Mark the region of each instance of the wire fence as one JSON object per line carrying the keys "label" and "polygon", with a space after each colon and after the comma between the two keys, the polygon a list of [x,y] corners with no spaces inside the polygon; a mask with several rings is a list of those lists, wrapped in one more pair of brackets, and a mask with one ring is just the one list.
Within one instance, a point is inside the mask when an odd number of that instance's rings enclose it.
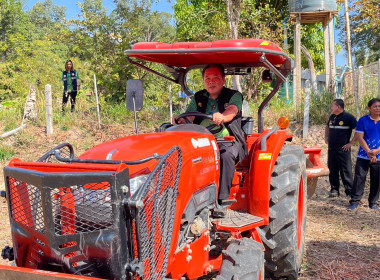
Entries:
{"label": "wire fence", "polygon": [[[344,79],[345,97],[345,102],[349,105],[355,104],[354,85],[357,93],[357,98],[358,102],[359,112],[361,116],[368,113],[367,106],[368,101],[373,98],[380,98],[380,60],[364,66],[360,66],[352,72],[345,73]],[[355,81],[353,81],[353,77],[352,73],[354,73]]]}

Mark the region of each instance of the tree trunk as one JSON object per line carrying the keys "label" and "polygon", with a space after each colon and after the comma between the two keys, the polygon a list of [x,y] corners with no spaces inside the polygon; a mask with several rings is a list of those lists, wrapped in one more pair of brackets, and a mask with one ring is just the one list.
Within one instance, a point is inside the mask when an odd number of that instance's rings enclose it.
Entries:
{"label": "tree trunk", "polygon": [[[227,8],[227,11],[229,19],[229,24],[231,32],[232,39],[238,39],[238,27],[241,10],[241,0],[224,0],[225,3]],[[233,88],[239,91],[240,92],[242,91],[239,76],[235,75],[234,74],[232,78],[233,82]]]}
{"label": "tree trunk", "polygon": [[311,83],[311,87],[314,94],[319,94],[317,86],[316,76],[315,71],[314,64],[311,56],[309,52],[305,46],[303,45],[301,45],[301,49],[305,56],[308,62],[309,70],[310,68]]}

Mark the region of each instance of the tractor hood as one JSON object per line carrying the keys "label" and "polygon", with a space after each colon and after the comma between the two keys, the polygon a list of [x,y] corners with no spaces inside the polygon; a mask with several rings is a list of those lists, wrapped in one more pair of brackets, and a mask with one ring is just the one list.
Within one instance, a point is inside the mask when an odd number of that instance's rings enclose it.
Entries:
{"label": "tractor hood", "polygon": [[[117,139],[98,145],[79,156],[80,159],[113,160],[120,160],[132,162],[135,161],[150,157],[156,154],[162,156],[166,154],[172,147],[177,146],[181,149],[185,159],[189,154],[192,159],[194,154],[205,152],[204,150],[210,150],[214,153],[212,142],[216,143],[214,136],[208,133],[190,132],[176,132],[170,132],[152,133],[135,135]],[[141,164],[127,164],[132,178],[136,174],[140,174],[143,169],[148,173],[153,170],[160,158],[154,159]],[[208,145],[202,144],[202,141],[206,141]]]}

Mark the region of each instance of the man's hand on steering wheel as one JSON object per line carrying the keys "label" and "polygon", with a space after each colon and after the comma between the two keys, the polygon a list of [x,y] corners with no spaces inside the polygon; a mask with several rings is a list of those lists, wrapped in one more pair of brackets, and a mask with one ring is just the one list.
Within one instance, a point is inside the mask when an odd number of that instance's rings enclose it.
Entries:
{"label": "man's hand on steering wheel", "polygon": [[212,121],[216,122],[215,123],[215,124],[219,125],[224,122],[224,118],[223,114],[222,114],[218,112],[217,112],[213,114],[212,117]]}
{"label": "man's hand on steering wheel", "polygon": [[[182,120],[186,123],[190,123],[196,118],[194,117],[199,117],[209,119],[213,121],[215,123],[206,127],[211,133],[216,134],[223,130],[224,129],[223,120],[223,115],[219,113],[215,113],[212,115],[208,115],[203,113],[197,112],[187,112],[174,117],[173,116],[174,123],[179,124],[183,124]],[[217,129],[214,128],[217,127]]]}

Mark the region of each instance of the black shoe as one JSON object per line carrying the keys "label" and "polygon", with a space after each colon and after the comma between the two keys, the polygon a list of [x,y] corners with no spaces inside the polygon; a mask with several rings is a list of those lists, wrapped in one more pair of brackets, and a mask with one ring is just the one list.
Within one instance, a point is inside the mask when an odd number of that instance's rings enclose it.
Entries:
{"label": "black shoe", "polygon": [[376,204],[373,204],[369,205],[369,208],[373,210],[377,210],[378,209],[378,205]]}
{"label": "black shoe", "polygon": [[329,196],[332,197],[338,197],[339,196],[339,192],[336,190],[332,190],[329,192]]}
{"label": "black shoe", "polygon": [[225,217],[227,212],[227,208],[219,209],[215,208],[213,211],[212,216],[215,218],[221,218]]}
{"label": "black shoe", "polygon": [[352,211],[356,210],[358,208],[359,204],[350,204],[350,205],[347,209],[347,210]]}

